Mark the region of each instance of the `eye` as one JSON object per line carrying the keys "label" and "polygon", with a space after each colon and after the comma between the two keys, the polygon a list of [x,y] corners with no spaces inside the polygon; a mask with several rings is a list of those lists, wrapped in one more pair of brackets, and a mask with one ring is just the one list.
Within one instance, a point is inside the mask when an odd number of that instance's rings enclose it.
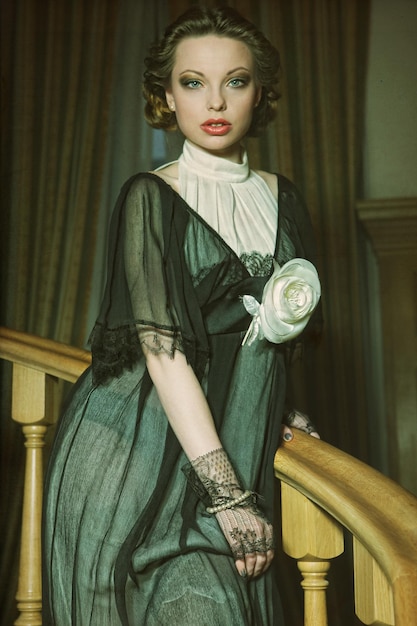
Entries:
{"label": "eye", "polygon": [[202,84],[200,80],[196,79],[190,79],[182,81],[182,85],[191,89],[195,89],[199,88]]}
{"label": "eye", "polygon": [[245,86],[248,84],[248,79],[242,78],[234,78],[230,80],[228,84],[233,88],[237,88]]}

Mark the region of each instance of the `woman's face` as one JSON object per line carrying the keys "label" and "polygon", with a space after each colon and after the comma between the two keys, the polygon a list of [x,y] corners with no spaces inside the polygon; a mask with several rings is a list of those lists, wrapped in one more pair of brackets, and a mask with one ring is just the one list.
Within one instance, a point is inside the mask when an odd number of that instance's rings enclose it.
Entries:
{"label": "woman's face", "polygon": [[253,56],[249,48],[243,42],[231,38],[208,35],[206,36],[185,38],[177,46],[170,87],[166,91],[167,102],[171,110],[175,110],[178,126],[186,138],[195,145],[212,153],[234,161],[240,161],[241,151],[240,142],[247,132],[251,124],[253,112],[259,101],[261,94],[261,88],[256,82]]}

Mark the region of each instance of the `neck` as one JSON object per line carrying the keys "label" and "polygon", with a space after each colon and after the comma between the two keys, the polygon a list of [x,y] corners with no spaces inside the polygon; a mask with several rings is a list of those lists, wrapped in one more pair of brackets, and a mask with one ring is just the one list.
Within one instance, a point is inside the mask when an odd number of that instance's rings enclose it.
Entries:
{"label": "neck", "polygon": [[243,148],[238,161],[236,161],[223,157],[216,151],[210,151],[202,149],[188,140],[184,143],[182,155],[179,158],[179,163],[185,167],[189,173],[193,173],[200,177],[207,179],[213,179],[217,181],[232,182],[236,183],[246,181],[250,173],[247,156]]}
{"label": "neck", "polygon": [[228,160],[234,163],[241,164],[243,161],[244,147],[240,144],[236,144],[227,148],[220,150],[211,150],[201,147],[194,143],[189,140],[187,140],[194,148],[201,151],[216,157],[223,158]]}

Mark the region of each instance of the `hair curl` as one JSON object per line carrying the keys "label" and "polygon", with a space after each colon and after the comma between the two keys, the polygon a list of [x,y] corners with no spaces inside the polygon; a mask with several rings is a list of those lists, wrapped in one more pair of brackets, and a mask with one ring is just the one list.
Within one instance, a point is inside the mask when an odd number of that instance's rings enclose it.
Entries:
{"label": "hair curl", "polygon": [[214,35],[236,39],[247,45],[253,55],[257,80],[261,86],[262,90],[260,101],[254,112],[252,122],[247,135],[256,137],[275,116],[277,103],[280,95],[276,87],[279,81],[280,65],[279,53],[262,33],[250,22],[233,9],[228,7],[213,9],[205,9],[196,7],[187,11],[167,28],[162,39],[150,48],[149,55],[145,60],[146,69],[144,73],[143,90],[145,101],[145,118],[152,127],[167,130],[177,130],[176,114],[169,110],[164,92],[168,86],[175,61],[175,54],[177,46],[184,38]]}

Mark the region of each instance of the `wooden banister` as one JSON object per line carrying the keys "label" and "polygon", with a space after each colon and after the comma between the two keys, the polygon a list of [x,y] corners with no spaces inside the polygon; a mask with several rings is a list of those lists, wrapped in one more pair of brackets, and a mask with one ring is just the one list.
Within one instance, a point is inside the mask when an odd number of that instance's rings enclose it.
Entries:
{"label": "wooden banister", "polygon": [[3,327],[0,327],[0,358],[31,368],[70,382],[75,382],[91,362],[91,355],[89,351],[74,347],[48,339]]}
{"label": "wooden banister", "polygon": [[[281,481],[283,546],[285,551],[298,561],[305,595],[305,626],[327,626],[326,601],[327,573],[331,560],[343,551],[344,527],[353,535],[356,613],[363,623],[393,626],[414,626],[417,608],[417,498],[375,470],[324,442],[295,431],[294,439],[281,445],[275,457],[275,475]],[[13,362],[12,405],[12,418],[22,426],[26,448],[26,465],[19,578],[17,597],[20,614],[15,624],[19,626],[41,626],[41,545],[42,471],[44,438],[47,427],[56,420],[56,412],[51,401],[57,378],[74,382],[91,363],[90,352],[28,334],[0,327],[0,358]]]}
{"label": "wooden banister", "polygon": [[53,402],[58,379],[74,382],[90,364],[91,357],[89,352],[71,347],[64,344],[5,328],[0,327],[0,358],[13,362],[12,395],[12,419],[21,425],[25,440],[26,454],[18,588],[16,597],[19,614],[15,626],[42,626],[41,553],[41,528],[43,473],[43,450],[47,428],[56,420],[56,411]]}
{"label": "wooden banister", "polygon": [[[417,612],[417,498],[396,483],[362,462],[322,441],[316,440],[296,430],[294,439],[280,447],[275,457],[275,474],[285,486],[283,490],[283,543],[285,551],[301,561],[310,559],[321,560],[313,541],[309,541],[300,553],[295,553],[296,538],[286,536],[288,526],[294,534],[294,520],[291,509],[292,496],[286,498],[286,486],[290,486],[297,494],[298,499],[301,493],[309,504],[314,503],[326,522],[330,519],[344,527],[353,535],[356,614],[366,624],[383,624],[399,626],[411,626],[415,623]],[[328,543],[328,530],[321,533],[324,543]],[[328,549],[336,557],[337,545]],[[307,624],[322,624],[312,621]]]}

